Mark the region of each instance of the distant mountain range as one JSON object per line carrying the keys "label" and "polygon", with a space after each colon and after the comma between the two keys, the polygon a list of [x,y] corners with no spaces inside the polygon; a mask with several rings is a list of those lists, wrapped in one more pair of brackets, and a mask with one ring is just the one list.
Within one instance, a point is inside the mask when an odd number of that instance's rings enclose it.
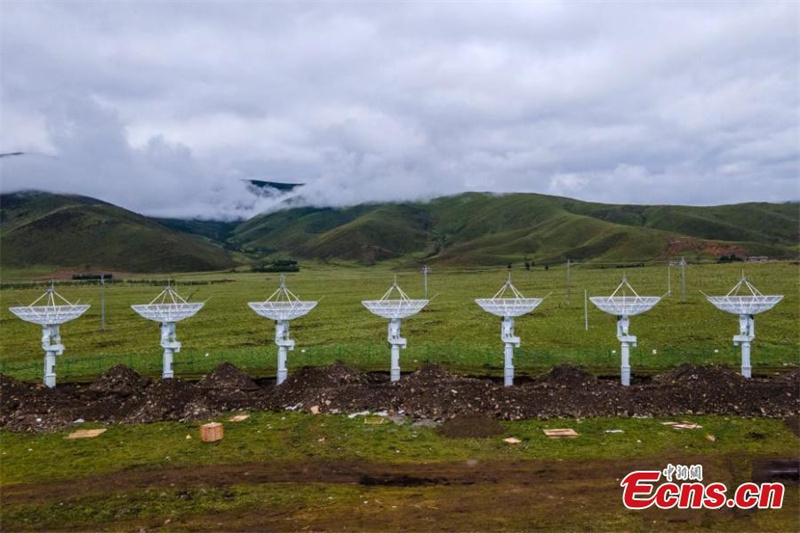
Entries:
{"label": "distant mountain range", "polygon": [[797,202],[780,204],[750,203],[710,207],[624,205],[601,204],[536,194],[508,194],[468,193],[425,202],[361,205],[342,209],[303,207],[262,215],[243,222],[226,222],[149,218],[92,198],[36,192],[25,192],[0,195],[0,266],[9,267],[43,266],[86,270],[107,269],[136,272],[161,272],[219,270],[271,256],[326,260],[346,260],[370,265],[388,259],[407,265],[422,262],[457,265],[492,265],[529,259],[538,263],[561,262],[568,258],[581,261],[638,262],[680,256],[708,259],[734,254],[740,257],[762,255],[777,258],[797,257],[800,252],[800,206]]}

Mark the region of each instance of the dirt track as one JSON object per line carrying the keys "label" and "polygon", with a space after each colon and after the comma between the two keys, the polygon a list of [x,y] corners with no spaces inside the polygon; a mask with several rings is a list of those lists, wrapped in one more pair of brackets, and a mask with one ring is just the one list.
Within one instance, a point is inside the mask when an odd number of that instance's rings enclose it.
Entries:
{"label": "dirt track", "polygon": [[[478,461],[427,463],[372,463],[360,461],[315,461],[286,463],[276,462],[149,469],[131,469],[104,475],[37,484],[10,485],[3,488],[3,502],[9,504],[63,500],[120,491],[150,488],[222,487],[245,484],[286,483],[323,483],[407,487],[434,485],[464,485],[510,483],[522,485],[545,484],[553,482],[607,477],[613,480],[637,468],[663,468],[666,458],[632,460],[514,461]],[[680,457],[685,464],[714,464],[720,457]]]}
{"label": "dirt track", "polygon": [[[427,464],[307,461],[296,463],[257,463],[154,469],[136,469],[51,483],[4,486],[3,503],[11,509],[29,506],[69,505],[109,496],[119,503],[118,517],[102,526],[111,530],[152,530],[167,526],[171,529],[199,531],[379,531],[424,530],[428,531],[566,529],[600,528],[650,530],[707,528],[712,523],[719,530],[762,530],[758,511],[654,509],[632,514],[621,506],[619,480],[633,469],[662,469],[665,463],[704,464],[704,477],[732,486],[750,480],[740,467],[746,457],[736,456],[672,456],[637,460],[531,461],[471,461]],[[236,499],[229,487],[258,486],[291,492],[299,487],[315,487],[321,497],[307,502],[239,505],[225,512],[168,513],[138,518],[126,518],[127,506],[137,507],[136,494],[162,491],[190,501],[210,489],[221,489],[220,498]],[[791,528],[797,516],[796,485],[789,485],[785,509],[770,512],[781,518],[779,529]],[[325,497],[327,488],[335,485],[354,487],[341,501]],[[55,530],[73,527],[56,524]],[[32,522],[25,529],[38,527]]]}
{"label": "dirt track", "polygon": [[296,370],[279,388],[270,380],[254,381],[226,362],[195,384],[177,379],[152,381],[121,365],[113,368],[90,385],[66,384],[50,389],[0,376],[0,427],[14,431],[45,431],[68,428],[78,419],[111,423],[142,423],[166,420],[198,420],[210,418],[222,412],[241,409],[281,411],[286,409],[335,413],[381,410],[422,418],[445,420],[459,414],[482,413],[492,418],[509,420],[556,417],[636,416],[663,416],[685,414],[718,414],[783,418],[796,417],[800,412],[800,369],[794,368],[785,374],[745,379],[731,369],[716,366],[696,367],[685,365],[650,379],[639,378],[629,387],[622,387],[617,380],[600,379],[578,368],[565,365],[555,367],[546,374],[511,387],[504,387],[494,379],[456,376],[437,366],[428,366],[405,376],[398,383],[390,383],[385,375],[361,373],[339,363],[324,368],[309,367]]}

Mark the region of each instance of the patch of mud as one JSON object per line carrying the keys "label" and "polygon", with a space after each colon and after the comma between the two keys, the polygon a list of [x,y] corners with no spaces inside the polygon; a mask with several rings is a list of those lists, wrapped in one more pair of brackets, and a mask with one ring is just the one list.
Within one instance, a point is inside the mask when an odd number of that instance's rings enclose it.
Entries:
{"label": "patch of mud", "polygon": [[786,484],[798,484],[800,481],[800,460],[792,459],[783,459],[779,460],[760,460],[753,463],[751,480],[756,483],[779,482]]}
{"label": "patch of mud", "polygon": [[472,414],[458,415],[446,421],[439,427],[437,432],[443,436],[451,438],[484,438],[493,437],[505,433],[505,428],[498,421],[484,414],[478,413]]}
{"label": "patch of mud", "polygon": [[800,416],[792,416],[784,419],[784,425],[792,431],[796,436],[800,437]]}

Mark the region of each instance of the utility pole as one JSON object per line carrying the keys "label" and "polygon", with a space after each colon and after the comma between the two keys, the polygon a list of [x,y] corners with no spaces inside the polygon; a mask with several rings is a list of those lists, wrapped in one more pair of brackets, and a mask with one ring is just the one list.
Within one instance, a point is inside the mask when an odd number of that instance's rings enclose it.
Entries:
{"label": "utility pole", "polygon": [[422,269],[423,274],[424,286],[424,299],[428,299],[428,281],[427,277],[428,273],[432,270],[427,266],[429,265],[425,264]]}
{"label": "utility pole", "polygon": [[667,294],[671,299],[671,262],[668,258],[668,290]]}
{"label": "utility pole", "polygon": [[105,319],[105,275],[101,273],[101,331],[105,331],[105,324],[106,326]]}
{"label": "utility pole", "polygon": [[685,257],[681,257],[681,301],[684,302],[686,301],[686,264]]}
{"label": "utility pole", "polygon": [[571,301],[571,295],[570,272],[570,265],[571,263],[570,259],[567,259],[566,270],[566,280],[567,288],[566,286],[567,298],[567,305],[570,305]]}
{"label": "utility pole", "polygon": [[585,329],[587,332],[589,328],[588,317],[588,293],[587,289],[584,289],[584,301],[585,323]]}

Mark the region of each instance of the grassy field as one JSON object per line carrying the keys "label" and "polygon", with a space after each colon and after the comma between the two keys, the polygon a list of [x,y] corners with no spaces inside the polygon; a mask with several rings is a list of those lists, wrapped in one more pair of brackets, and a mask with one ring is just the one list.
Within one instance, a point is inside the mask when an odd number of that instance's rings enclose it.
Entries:
{"label": "grassy field", "polygon": [[[506,436],[517,436],[523,443],[511,447],[497,437],[488,439],[445,439],[429,428],[392,424],[366,425],[361,418],[293,413],[254,413],[248,421],[226,425],[226,439],[211,446],[198,441],[198,423],[163,423],[134,426],[113,426],[97,439],[65,440],[66,431],[45,435],[2,434],[3,526],[12,530],[57,529],[218,529],[335,530],[349,529],[394,530],[405,528],[527,530],[531,525],[601,530],[706,529],[793,530],[797,517],[797,486],[788,486],[783,510],[734,513],[728,511],[638,512],[623,511],[618,478],[635,468],[663,468],[668,463],[703,464],[705,482],[724,481],[731,487],[750,479],[752,462],[760,458],[794,456],[799,440],[779,421],[706,416],[692,417],[703,429],[676,432],[656,419],[611,418],[505,422]],[[577,439],[553,440],[544,437],[542,428],[573,427],[580,435]],[[388,476],[389,483],[369,482],[365,473]],[[565,501],[575,508],[566,517],[562,510]],[[606,429],[621,429],[625,433],[609,434]]]}
{"label": "grassy field", "polygon": [[[683,363],[718,363],[739,366],[739,356],[730,339],[737,329],[736,317],[715,310],[699,291],[723,295],[737,282],[742,270],[763,293],[787,295],[775,309],[757,318],[753,360],[756,371],[797,363],[800,358],[800,281],[797,264],[732,264],[687,266],[686,303],[680,301],[680,268],[671,268],[671,293],[649,313],[632,318],[631,330],[639,339],[639,347],[632,351],[633,371],[648,372]],[[513,271],[515,286],[528,296],[549,296],[539,309],[516,322],[522,345],[515,359],[520,372],[536,372],[559,362],[580,363],[600,373],[617,371],[619,365],[613,317],[602,313],[589,304],[589,330],[584,329],[584,289],[590,296],[609,294],[619,282],[624,270],[577,267],[570,268],[570,287],[568,296],[565,267]],[[380,297],[394,279],[390,266],[369,268],[309,264],[299,273],[286,275],[290,288],[304,299],[323,299],[313,312],[291,324],[298,348],[290,355],[289,366],[327,364],[337,359],[361,368],[388,369],[386,322],[366,312],[359,301]],[[177,327],[184,350],[175,357],[178,375],[204,372],[226,359],[254,374],[267,375],[275,372],[274,326],[251,311],[245,303],[264,299],[278,286],[279,274],[214,273],[176,276],[179,291],[194,300],[208,300],[205,309]],[[483,373],[500,371],[502,346],[499,339],[499,320],[483,312],[472,299],[491,296],[506,281],[507,269],[472,271],[438,269],[429,276],[429,295],[436,295],[425,311],[402,324],[409,345],[402,357],[403,369],[411,369],[425,361],[442,362],[457,370]],[[152,375],[160,370],[159,326],[137,316],[129,305],[149,302],[161,289],[156,285],[115,283],[106,290],[106,331],[100,331],[100,289],[97,285],[63,286],[58,290],[73,301],[91,302],[92,308],[85,316],[61,328],[66,350],[58,364],[59,379],[84,379],[120,362]],[[42,287],[31,289],[7,289],[0,291],[0,362],[2,371],[25,379],[40,379],[41,353],[38,328],[17,319],[6,308],[29,303],[42,292]],[[639,294],[664,295],[668,287],[668,268],[663,265],[625,270],[630,281]],[[417,272],[398,272],[398,282],[413,297],[422,297],[422,275]],[[30,279],[31,274],[5,270],[3,282]],[[216,281],[224,282],[180,287],[180,283]]]}

